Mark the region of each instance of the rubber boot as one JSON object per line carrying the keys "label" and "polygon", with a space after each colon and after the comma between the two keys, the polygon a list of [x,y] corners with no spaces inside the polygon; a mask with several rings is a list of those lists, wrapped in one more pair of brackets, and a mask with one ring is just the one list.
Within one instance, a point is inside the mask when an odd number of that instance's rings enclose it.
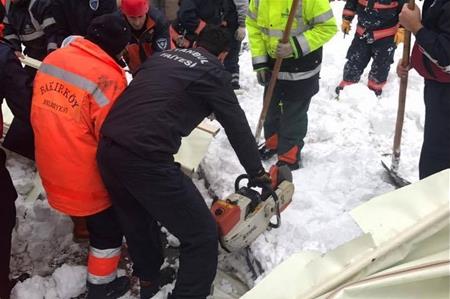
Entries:
{"label": "rubber boot", "polygon": [[106,284],[100,284],[98,285],[87,282],[87,287],[88,291],[86,299],[115,299],[120,297],[127,293],[130,288],[130,279],[126,276],[117,277],[117,278],[111,282]]}

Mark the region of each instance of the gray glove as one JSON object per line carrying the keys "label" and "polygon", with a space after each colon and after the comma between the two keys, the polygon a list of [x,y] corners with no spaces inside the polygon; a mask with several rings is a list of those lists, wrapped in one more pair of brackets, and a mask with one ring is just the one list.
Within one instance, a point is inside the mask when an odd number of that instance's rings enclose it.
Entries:
{"label": "gray glove", "polygon": [[267,69],[262,69],[257,71],[257,79],[258,83],[262,86],[265,86],[269,84],[271,77],[271,71]]}
{"label": "gray glove", "polygon": [[235,35],[234,36],[237,41],[241,41],[245,38],[246,34],[246,30],[245,27],[240,27],[235,31]]}
{"label": "gray glove", "polygon": [[281,42],[277,45],[276,54],[277,56],[282,58],[286,58],[291,56],[293,54],[293,50],[292,46],[289,42],[287,43],[281,43]]}

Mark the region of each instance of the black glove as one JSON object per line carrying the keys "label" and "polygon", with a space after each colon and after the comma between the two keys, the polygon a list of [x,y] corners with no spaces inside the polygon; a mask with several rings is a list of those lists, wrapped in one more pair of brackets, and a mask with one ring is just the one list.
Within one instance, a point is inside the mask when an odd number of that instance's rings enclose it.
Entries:
{"label": "black glove", "polygon": [[270,174],[268,173],[263,169],[259,171],[257,175],[250,177],[249,181],[249,185],[253,187],[270,188],[271,186],[272,181],[271,180]]}
{"label": "black glove", "polygon": [[269,84],[271,77],[271,71],[267,69],[262,69],[257,71],[257,80],[260,85],[265,86]]}

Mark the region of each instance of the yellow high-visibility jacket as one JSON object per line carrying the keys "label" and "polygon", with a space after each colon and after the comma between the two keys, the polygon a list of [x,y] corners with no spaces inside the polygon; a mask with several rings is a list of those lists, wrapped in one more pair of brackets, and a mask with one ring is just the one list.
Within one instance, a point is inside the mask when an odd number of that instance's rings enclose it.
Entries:
{"label": "yellow high-visibility jacket", "polygon": [[[284,59],[278,79],[294,81],[310,78],[319,73],[321,64],[322,54],[322,46],[336,34],[337,30],[336,22],[328,0],[300,0],[291,31],[290,42],[294,51],[292,57]],[[287,22],[292,3],[292,0],[250,0],[249,9],[246,21],[252,57],[253,69],[258,70],[264,68],[271,68],[276,57],[276,48],[281,38]]]}

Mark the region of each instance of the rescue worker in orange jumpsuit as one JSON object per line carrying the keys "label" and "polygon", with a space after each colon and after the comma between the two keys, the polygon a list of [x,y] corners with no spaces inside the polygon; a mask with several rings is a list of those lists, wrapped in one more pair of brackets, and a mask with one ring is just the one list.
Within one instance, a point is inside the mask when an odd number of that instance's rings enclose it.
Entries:
{"label": "rescue worker in orange jumpsuit", "polygon": [[120,9],[131,28],[132,36],[124,54],[124,58],[128,65],[130,70],[133,74],[137,71],[138,67],[150,56],[154,53],[163,51],[172,48],[169,30],[169,25],[164,16],[158,9],[149,6],[149,0],[122,0]]}
{"label": "rescue worker in orange jumpsuit", "polygon": [[88,262],[87,286],[89,299],[102,299],[117,298],[128,292],[130,285],[129,278],[125,276],[117,277],[117,269],[121,253],[122,233],[108,195],[100,176],[95,159],[99,137],[99,131],[104,119],[116,99],[127,86],[125,74],[118,62],[131,34],[127,23],[118,13],[103,15],[94,19],[89,27],[85,38],[79,37],[63,48],[56,50],[45,58],[35,78],[31,112],[31,120],[35,134],[36,162],[50,205],[59,211],[72,216],[86,216],[90,242]]}

